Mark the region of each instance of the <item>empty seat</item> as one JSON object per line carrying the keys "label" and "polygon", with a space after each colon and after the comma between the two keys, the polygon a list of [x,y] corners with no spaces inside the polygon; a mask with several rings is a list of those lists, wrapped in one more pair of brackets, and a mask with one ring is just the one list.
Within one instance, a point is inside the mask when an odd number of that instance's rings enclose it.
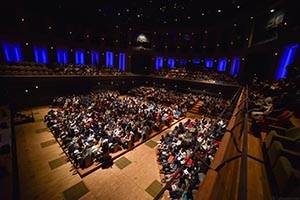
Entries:
{"label": "empty seat", "polygon": [[267,135],[263,144],[264,150],[267,151],[270,147],[273,141],[277,140],[285,144],[286,145],[290,145],[292,148],[294,144],[299,141],[300,143],[300,127],[292,127],[294,128],[286,129],[282,128],[278,128],[275,130],[271,130]]}
{"label": "empty seat", "polygon": [[[300,153],[297,152],[283,147],[283,145],[278,141],[274,141],[267,152],[266,158],[267,162],[267,165],[271,168],[273,168],[276,162],[280,156],[284,156],[288,158],[292,164],[296,166],[300,166]],[[299,143],[295,144],[299,147],[300,145]]]}
{"label": "empty seat", "polygon": [[283,197],[300,197],[300,172],[299,168],[298,168],[292,164],[288,158],[281,156],[277,161],[273,169],[272,170],[272,174],[276,183],[277,188],[278,196]]}

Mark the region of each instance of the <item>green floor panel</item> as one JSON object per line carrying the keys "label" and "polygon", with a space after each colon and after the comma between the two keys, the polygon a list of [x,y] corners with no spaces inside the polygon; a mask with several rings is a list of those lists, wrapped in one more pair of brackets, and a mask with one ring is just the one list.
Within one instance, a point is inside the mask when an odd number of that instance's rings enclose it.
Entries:
{"label": "green floor panel", "polygon": [[67,159],[68,160],[66,156],[63,156],[59,158],[51,161],[50,160],[49,165],[52,170],[61,166],[67,163]]}
{"label": "green floor panel", "polygon": [[127,159],[127,158],[123,156],[124,157],[122,157],[114,162],[115,165],[120,169],[122,169],[126,167],[130,164],[131,164],[131,161]]}
{"label": "green floor panel", "polygon": [[68,189],[63,192],[63,193],[65,200],[77,200],[79,199],[84,195],[89,192],[89,190],[86,186],[83,181],[80,182],[74,185]]}

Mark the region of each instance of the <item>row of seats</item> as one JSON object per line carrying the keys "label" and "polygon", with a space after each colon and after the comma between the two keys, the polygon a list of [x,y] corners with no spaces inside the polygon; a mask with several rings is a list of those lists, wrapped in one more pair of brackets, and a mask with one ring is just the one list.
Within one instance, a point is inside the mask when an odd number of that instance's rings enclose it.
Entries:
{"label": "row of seats", "polygon": [[300,127],[295,127],[287,129],[285,128],[272,126],[271,129],[272,129],[267,135],[264,142],[263,147],[264,156],[265,158],[267,171],[269,172],[270,180],[273,185],[275,195],[279,197],[300,197]]}

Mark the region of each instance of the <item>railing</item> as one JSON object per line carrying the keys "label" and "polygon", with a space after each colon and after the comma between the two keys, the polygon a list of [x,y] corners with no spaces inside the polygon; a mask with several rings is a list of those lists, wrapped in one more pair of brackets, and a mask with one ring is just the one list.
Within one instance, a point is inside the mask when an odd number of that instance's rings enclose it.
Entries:
{"label": "railing", "polygon": [[227,131],[222,139],[220,147],[209,169],[197,195],[197,199],[214,199],[218,200],[222,199],[227,200],[238,199],[242,200],[247,199],[247,159],[248,129],[247,125],[248,95],[248,89],[244,88],[241,94],[236,107],[235,108],[233,115],[227,127]]}

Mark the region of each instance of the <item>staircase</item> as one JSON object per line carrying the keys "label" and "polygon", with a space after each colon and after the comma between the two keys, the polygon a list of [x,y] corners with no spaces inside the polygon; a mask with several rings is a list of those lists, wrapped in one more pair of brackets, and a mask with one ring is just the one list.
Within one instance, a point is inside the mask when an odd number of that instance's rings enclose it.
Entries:
{"label": "staircase", "polygon": [[202,101],[198,101],[190,111],[189,109],[189,112],[197,114],[200,114],[198,112],[199,108],[205,103]]}

